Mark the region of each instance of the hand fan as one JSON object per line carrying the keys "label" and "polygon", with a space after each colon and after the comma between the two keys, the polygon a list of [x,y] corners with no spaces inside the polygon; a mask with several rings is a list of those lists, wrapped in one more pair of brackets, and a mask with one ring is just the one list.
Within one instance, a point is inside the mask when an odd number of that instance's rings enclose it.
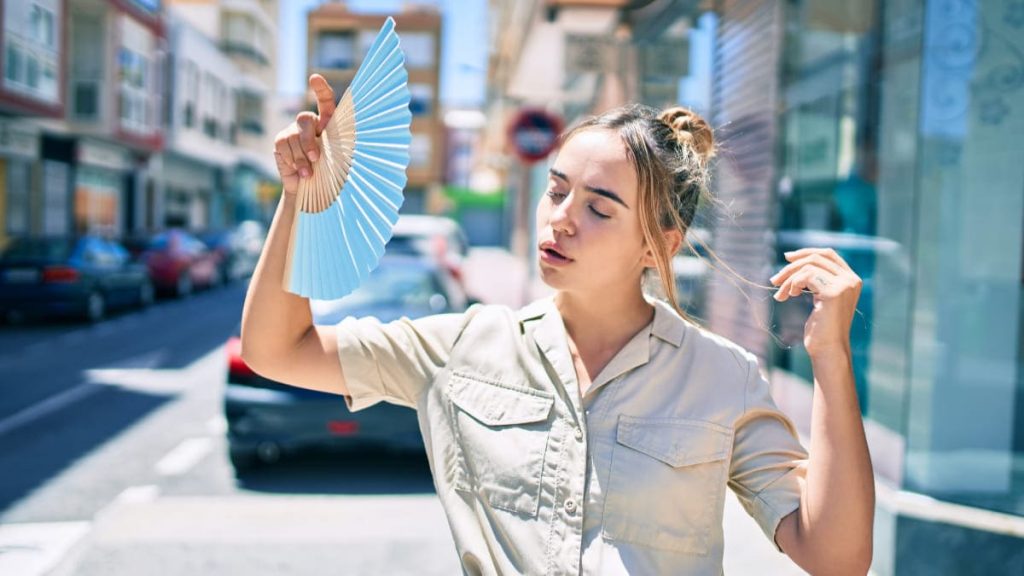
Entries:
{"label": "hand fan", "polygon": [[309,298],[328,300],[340,298],[352,292],[378,264],[403,203],[411,137],[410,94],[407,85],[408,77],[393,18],[388,17],[319,138],[322,153],[312,167],[312,176],[300,181],[296,198],[296,209],[287,254],[284,283],[285,290]]}

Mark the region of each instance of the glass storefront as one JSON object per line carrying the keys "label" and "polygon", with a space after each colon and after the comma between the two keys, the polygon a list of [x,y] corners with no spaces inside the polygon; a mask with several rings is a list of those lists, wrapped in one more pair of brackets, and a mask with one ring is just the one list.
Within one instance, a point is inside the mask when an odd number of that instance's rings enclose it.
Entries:
{"label": "glass storefront", "polygon": [[[861,409],[869,425],[893,441],[871,444],[876,457],[891,451],[899,465],[878,475],[894,488],[924,494],[939,500],[1024,517],[1024,315],[1021,304],[1024,281],[1024,127],[1024,2],[1001,0],[858,1],[792,0],[785,3],[785,32],[781,71],[780,141],[778,148],[778,268],[785,264],[781,252],[801,245],[833,246],[865,281],[851,336]],[[801,340],[809,300],[776,305],[773,324],[776,336],[785,344],[774,357],[775,365],[811,385],[813,376]]]}

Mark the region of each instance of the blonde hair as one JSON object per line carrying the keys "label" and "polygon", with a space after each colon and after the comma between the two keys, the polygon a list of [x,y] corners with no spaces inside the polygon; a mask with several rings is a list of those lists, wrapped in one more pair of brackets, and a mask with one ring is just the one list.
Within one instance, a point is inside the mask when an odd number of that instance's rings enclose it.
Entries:
{"label": "blonde hair", "polygon": [[659,111],[646,106],[635,104],[611,110],[598,116],[588,118],[577,124],[562,136],[563,144],[579,132],[590,129],[606,129],[618,132],[636,172],[638,181],[638,212],[645,242],[653,251],[662,290],[669,303],[684,318],[691,319],[679,306],[671,261],[673,257],[663,231],[674,229],[681,233],[686,245],[694,249],[691,239],[687,235],[702,197],[711,200],[709,189],[709,163],[716,151],[712,128],[700,115],[685,107],[674,107]]}

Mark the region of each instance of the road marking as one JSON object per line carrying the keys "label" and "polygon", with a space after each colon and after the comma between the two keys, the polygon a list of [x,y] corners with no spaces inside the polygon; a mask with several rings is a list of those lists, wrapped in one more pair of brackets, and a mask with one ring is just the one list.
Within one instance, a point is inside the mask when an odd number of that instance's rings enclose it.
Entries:
{"label": "road marking", "polygon": [[113,504],[132,504],[150,502],[154,500],[158,497],[160,490],[158,485],[142,485],[128,488],[123,491],[114,499]]}
{"label": "road marking", "polygon": [[206,428],[209,434],[216,436],[222,435],[227,432],[228,426],[226,418],[222,415],[214,417],[207,421]]}
{"label": "road marking", "polygon": [[85,383],[65,391],[18,412],[12,416],[0,421],[0,436],[5,434],[31,421],[56,412],[103,389],[103,387],[90,383]]}
{"label": "road marking", "polygon": [[24,576],[35,576],[45,574],[55,567],[73,546],[88,534],[92,522],[83,521],[79,522],[0,524],[0,574],[6,574]]}
{"label": "road marking", "polygon": [[188,471],[202,460],[212,449],[213,444],[210,438],[200,437],[186,439],[160,460],[155,467],[158,473],[165,476],[180,475]]}

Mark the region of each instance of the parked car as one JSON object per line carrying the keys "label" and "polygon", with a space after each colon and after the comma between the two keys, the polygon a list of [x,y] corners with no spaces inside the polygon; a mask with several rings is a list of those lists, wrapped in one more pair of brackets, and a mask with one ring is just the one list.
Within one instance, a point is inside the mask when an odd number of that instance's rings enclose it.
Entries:
{"label": "parked car", "polygon": [[[422,441],[415,412],[407,408],[383,403],[358,413],[349,413],[343,399],[336,395],[289,386],[260,376],[251,370],[240,357],[240,341],[237,333],[227,341],[227,380],[224,403],[230,459],[236,471],[240,472],[262,462],[271,462],[288,453],[310,449],[341,449],[362,446],[381,446],[395,449],[422,450]],[[349,316],[374,316],[384,323],[405,316],[413,319],[431,314],[460,311],[447,287],[452,283],[445,270],[418,256],[384,255],[380,264],[356,291],[342,299],[329,301],[311,300],[312,319],[316,325],[334,325]]]}
{"label": "parked car", "polygon": [[237,277],[234,274],[235,246],[232,231],[227,229],[219,229],[215,230],[207,230],[196,234],[196,237],[205,244],[215,258],[219,273],[222,281],[230,281]]}
{"label": "parked car", "polygon": [[103,319],[110,309],[131,306],[147,306],[153,302],[154,288],[144,265],[132,259],[126,249],[119,243],[96,236],[88,235],[79,237],[18,238],[9,244],[0,257],[0,316],[7,318],[23,316],[78,316],[93,322]]}
{"label": "parked car", "polygon": [[172,229],[157,234],[150,241],[141,255],[141,260],[147,265],[150,276],[158,289],[171,292],[180,297],[190,295],[196,287],[208,287],[220,285],[223,281],[218,264],[218,258],[204,243],[190,233],[180,229]]}
{"label": "parked car", "polygon": [[247,220],[239,223],[234,229],[232,233],[233,250],[234,254],[233,263],[233,278],[244,278],[252,275],[261,254],[267,233],[265,225],[255,220]]}
{"label": "parked car", "polygon": [[385,250],[392,253],[416,253],[435,259],[440,265],[446,268],[460,285],[464,285],[463,272],[463,263],[469,248],[465,233],[456,221],[447,217],[428,215],[401,215],[393,228],[393,235]]}
{"label": "parked car", "polygon": [[711,269],[709,264],[710,260],[707,247],[711,240],[710,232],[703,228],[691,228],[687,234],[693,249],[686,245],[674,256],[671,262],[675,281],[678,305],[688,313],[699,317],[704,315],[708,277]]}

